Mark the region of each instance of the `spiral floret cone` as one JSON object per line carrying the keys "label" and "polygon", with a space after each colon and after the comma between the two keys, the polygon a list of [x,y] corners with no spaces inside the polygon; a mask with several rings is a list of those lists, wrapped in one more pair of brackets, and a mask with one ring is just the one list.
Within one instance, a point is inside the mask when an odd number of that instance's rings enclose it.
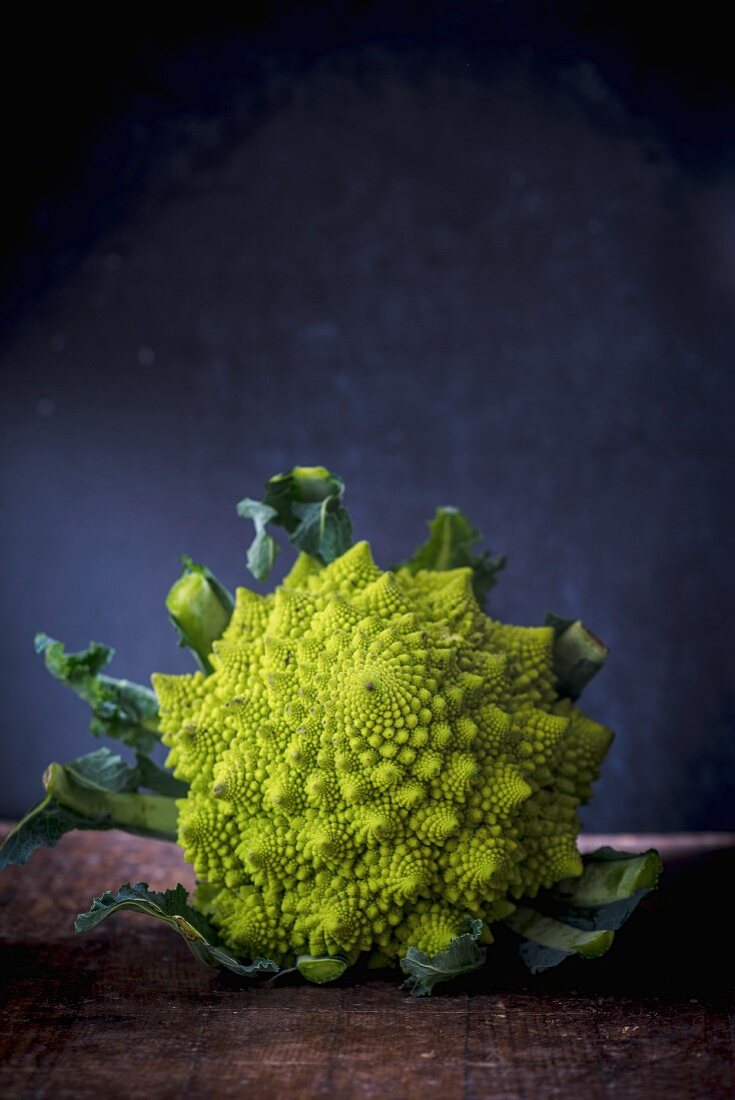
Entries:
{"label": "spiral floret cone", "polygon": [[473,596],[470,570],[381,572],[363,541],[325,568],[303,554],[276,593],[263,597],[239,588],[232,620],[214,649],[211,675],[153,676],[170,764],[191,790],[180,804],[179,841],[200,880],[208,883],[209,911],[226,945],[243,956],[266,956],[287,966],[297,954],[398,957],[411,945],[433,954],[464,929],[466,917],[481,918],[487,926],[510,911],[515,899],[580,871],[577,806],[586,800],[613,735],[557,694],[552,666],[554,635],[552,627],[528,628],[497,623],[482,613]]}

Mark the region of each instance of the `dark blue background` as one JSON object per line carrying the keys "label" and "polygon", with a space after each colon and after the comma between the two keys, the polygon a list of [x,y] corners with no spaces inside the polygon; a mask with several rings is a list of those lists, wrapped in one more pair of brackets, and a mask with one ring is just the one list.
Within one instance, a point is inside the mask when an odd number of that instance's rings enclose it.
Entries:
{"label": "dark blue background", "polygon": [[250,583],[243,560],[250,532],[234,513],[235,502],[293,463],[324,463],[344,476],[357,536],[369,538],[384,566],[411,552],[437,504],[459,504],[510,561],[488,608],[496,617],[535,624],[547,609],[582,618],[611,645],[609,666],[587,692],[586,708],[619,734],[585,824],[601,830],[731,827],[735,761],[732,635],[732,356],[735,235],[732,96],[720,34],[678,25],[668,54],[656,30],[614,5],[367,5],[261,5],[246,26],[130,27],[89,44],[65,24],[18,43],[25,81],[12,112],[15,169],[9,173],[6,326],[2,351],[3,525],[1,813],[18,814],[36,797],[44,764],[89,749],[84,707],[48,678],[31,646],[37,628],[79,647],[92,638],[118,647],[113,673],[145,681],[151,670],[188,670],[162,608],[182,551],[207,564],[230,586]]}

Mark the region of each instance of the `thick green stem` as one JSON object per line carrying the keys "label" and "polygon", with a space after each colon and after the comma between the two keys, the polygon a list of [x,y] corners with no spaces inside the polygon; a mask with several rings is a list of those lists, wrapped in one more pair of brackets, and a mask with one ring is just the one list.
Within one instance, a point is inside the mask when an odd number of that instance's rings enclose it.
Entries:
{"label": "thick green stem", "polygon": [[559,693],[574,699],[578,698],[585,686],[603,666],[609,650],[602,641],[578,619],[557,633],[554,645],[554,671],[557,678]]}
{"label": "thick green stem", "polygon": [[158,714],[140,721],[140,725],[145,729],[155,734],[160,739],[161,734],[160,727],[160,718]]}
{"label": "thick green stem", "polygon": [[85,786],[75,780],[64,766],[54,762],[47,767],[43,777],[44,786],[49,796],[61,805],[89,819],[96,819],[105,825],[140,835],[151,836],[172,841],[176,841],[178,812],[175,799],[158,795],[144,795],[136,793],[114,793]]}
{"label": "thick green stem", "polygon": [[531,908],[520,906],[515,912],[505,919],[505,923],[515,932],[536,944],[567,954],[577,954],[584,958],[598,957],[608,950],[614,940],[614,931],[605,929],[593,931],[584,931],[544,915]]}
{"label": "thick green stem", "polygon": [[342,975],[349,964],[348,959],[342,956],[326,956],[320,957],[304,954],[297,957],[294,969],[298,970],[305,979],[316,984],[322,984],[336,980]]}

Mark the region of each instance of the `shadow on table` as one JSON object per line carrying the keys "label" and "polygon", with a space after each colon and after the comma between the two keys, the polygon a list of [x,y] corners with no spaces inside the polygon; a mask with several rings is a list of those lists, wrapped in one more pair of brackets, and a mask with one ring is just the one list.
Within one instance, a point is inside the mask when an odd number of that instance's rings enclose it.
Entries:
{"label": "shadow on table", "polygon": [[[497,980],[511,987],[550,992],[576,991],[582,993],[630,995],[663,994],[688,998],[732,992],[735,978],[731,940],[727,930],[732,921],[727,898],[731,884],[735,881],[735,848],[703,853],[683,853],[670,856],[664,862],[664,873],[658,890],[643,900],[626,925],[620,929],[608,953],[598,960],[569,959],[553,969],[532,977],[513,953],[504,953],[496,968],[490,949],[488,964],[494,969],[493,985]],[[487,989],[487,973],[470,976],[464,987],[475,993]]]}

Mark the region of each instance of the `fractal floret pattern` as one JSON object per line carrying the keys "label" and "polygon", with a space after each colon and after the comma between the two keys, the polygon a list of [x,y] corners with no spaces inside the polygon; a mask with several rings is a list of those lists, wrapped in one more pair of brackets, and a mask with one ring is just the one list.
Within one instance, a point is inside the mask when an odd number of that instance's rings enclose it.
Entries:
{"label": "fractal floret pattern", "polygon": [[579,828],[577,806],[587,800],[612,734],[557,694],[553,669],[554,629],[508,626],[486,617],[473,596],[471,570],[382,572],[374,563],[368,544],[361,541],[325,568],[303,553],[276,593],[264,597],[239,588],[233,617],[213,651],[214,673],[153,677],[170,764],[191,789],[179,805],[179,840],[200,881],[199,904],[205,904],[225,944],[244,956],[265,956],[285,965],[300,953],[355,956],[368,951],[376,962],[395,960],[411,945],[433,955],[464,930],[467,918],[482,918],[487,942],[490,924],[510,914],[516,899],[583,870],[575,841]]}

